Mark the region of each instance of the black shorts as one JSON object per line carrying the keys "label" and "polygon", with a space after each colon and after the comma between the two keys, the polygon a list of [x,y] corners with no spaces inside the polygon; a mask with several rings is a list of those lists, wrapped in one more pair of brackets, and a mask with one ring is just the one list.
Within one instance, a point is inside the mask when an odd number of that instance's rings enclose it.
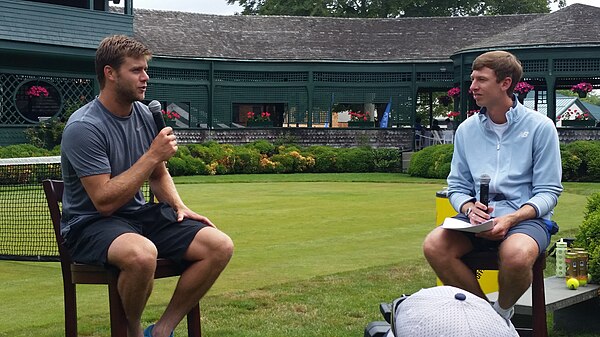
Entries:
{"label": "black shorts", "polygon": [[[540,254],[545,251],[550,241],[550,234],[544,219],[537,218],[535,219],[526,220],[510,228],[505,238],[516,233],[521,233],[527,235],[536,241]],[[476,237],[474,233],[466,232],[461,232],[468,237],[476,251],[494,250],[498,248],[502,240],[494,241]],[[462,213],[460,213],[453,217],[466,222],[470,222],[469,218]]]}
{"label": "black shorts", "polygon": [[173,208],[163,202],[156,204],[147,204],[135,211],[116,213],[109,217],[98,216],[80,224],[75,228],[71,228],[67,236],[65,244],[74,262],[106,266],[108,248],[117,237],[126,233],[136,233],[144,236],[154,243],[158,251],[158,257],[169,259],[182,266],[186,265],[182,258],[198,231],[208,225],[196,220],[185,219],[181,222],[177,222],[177,215]]}

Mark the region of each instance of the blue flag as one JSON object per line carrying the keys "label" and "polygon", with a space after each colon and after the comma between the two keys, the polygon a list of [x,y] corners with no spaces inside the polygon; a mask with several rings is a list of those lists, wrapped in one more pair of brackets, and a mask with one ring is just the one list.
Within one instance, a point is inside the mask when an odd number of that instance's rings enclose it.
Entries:
{"label": "blue flag", "polygon": [[381,120],[380,123],[380,128],[387,128],[388,126],[389,117],[391,109],[392,101],[392,97],[390,97],[390,99],[387,105]]}

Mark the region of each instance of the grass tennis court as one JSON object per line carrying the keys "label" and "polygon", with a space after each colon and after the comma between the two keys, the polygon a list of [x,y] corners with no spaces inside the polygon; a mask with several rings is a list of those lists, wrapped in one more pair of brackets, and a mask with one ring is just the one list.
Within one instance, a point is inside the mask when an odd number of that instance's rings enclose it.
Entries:
{"label": "grass tennis court", "polygon": [[[361,336],[368,321],[381,320],[377,304],[434,284],[434,276],[422,257],[420,246],[424,236],[435,224],[435,193],[445,185],[445,181],[413,178],[402,174],[299,174],[294,175],[258,175],[183,177],[175,179],[179,190],[187,205],[209,217],[235,240],[236,250],[229,266],[202,303],[204,334],[209,337],[230,336],[299,336]],[[0,337],[63,336],[62,280],[58,263],[0,261]],[[78,286],[80,336],[109,336],[106,286]],[[560,199],[555,218],[562,228],[560,235],[571,236],[583,218],[586,196],[598,189],[600,184],[566,184],[566,191]],[[144,317],[147,322],[154,321],[162,311],[172,291],[175,280],[158,280]],[[175,336],[185,336],[182,323]]]}

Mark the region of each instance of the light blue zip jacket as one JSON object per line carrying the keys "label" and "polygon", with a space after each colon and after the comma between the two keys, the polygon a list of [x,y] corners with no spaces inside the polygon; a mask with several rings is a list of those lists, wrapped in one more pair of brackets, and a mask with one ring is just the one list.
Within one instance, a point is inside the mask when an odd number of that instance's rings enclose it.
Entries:
{"label": "light blue zip jacket", "polygon": [[461,123],[456,132],[450,173],[447,179],[449,201],[458,213],[466,202],[479,200],[480,178],[483,173],[491,176],[489,206],[494,207],[493,218],[513,213],[527,203],[535,208],[538,218],[550,219],[553,210],[563,189],[561,183],[562,171],[559,142],[557,131],[551,119],[540,113],[525,107],[517,101],[515,96],[513,107],[506,113],[508,127],[500,139],[489,126],[485,107],[478,113]]}

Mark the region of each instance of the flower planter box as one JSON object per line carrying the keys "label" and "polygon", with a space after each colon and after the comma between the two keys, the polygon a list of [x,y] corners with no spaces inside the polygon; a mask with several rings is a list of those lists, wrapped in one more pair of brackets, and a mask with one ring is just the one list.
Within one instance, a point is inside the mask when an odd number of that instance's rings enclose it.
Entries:
{"label": "flower planter box", "polygon": [[176,121],[174,120],[167,120],[166,122],[165,120],[165,125],[169,127],[173,127],[172,128],[176,127]]}
{"label": "flower planter box", "polygon": [[591,120],[562,120],[562,126],[575,127],[591,127],[595,126],[595,121],[590,119]]}
{"label": "flower planter box", "polygon": [[375,126],[373,121],[348,121],[348,127],[351,128],[371,128]]}
{"label": "flower planter box", "polygon": [[271,127],[273,126],[273,122],[271,121],[248,121],[247,124],[248,127]]}

